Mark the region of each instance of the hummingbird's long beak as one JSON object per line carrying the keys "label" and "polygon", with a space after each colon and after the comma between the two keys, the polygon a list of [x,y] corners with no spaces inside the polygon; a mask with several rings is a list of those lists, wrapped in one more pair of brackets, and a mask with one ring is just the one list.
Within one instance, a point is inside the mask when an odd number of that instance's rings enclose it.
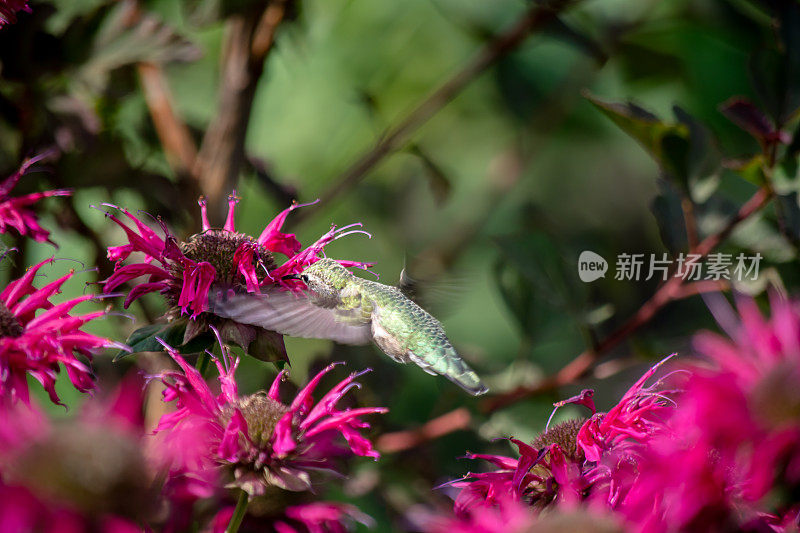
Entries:
{"label": "hummingbird's long beak", "polygon": [[282,277],[283,280],[289,280],[291,279],[296,280],[300,280],[300,275],[296,274],[290,274]]}

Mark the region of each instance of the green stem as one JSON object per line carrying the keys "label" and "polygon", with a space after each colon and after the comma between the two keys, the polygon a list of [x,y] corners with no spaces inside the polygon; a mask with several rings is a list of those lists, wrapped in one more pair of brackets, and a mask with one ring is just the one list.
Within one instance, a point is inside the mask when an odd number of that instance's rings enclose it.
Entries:
{"label": "green stem", "polygon": [[205,351],[199,355],[196,363],[196,367],[201,375],[203,377],[207,369],[210,359],[209,355]]}
{"label": "green stem", "polygon": [[246,491],[241,491],[234,512],[226,530],[226,533],[237,533],[244,517],[246,513],[248,502],[248,495]]}

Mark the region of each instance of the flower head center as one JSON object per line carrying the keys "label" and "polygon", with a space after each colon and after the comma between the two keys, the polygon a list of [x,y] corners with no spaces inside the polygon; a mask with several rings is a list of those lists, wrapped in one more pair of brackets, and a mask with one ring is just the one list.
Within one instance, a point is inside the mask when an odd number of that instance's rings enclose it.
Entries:
{"label": "flower head center", "polygon": [[572,419],[557,424],[537,437],[531,444],[535,449],[541,449],[556,443],[568,459],[578,463],[582,462],[585,458],[583,450],[577,445],[577,437],[580,429],[585,421],[580,419]]}
{"label": "flower head center", "polygon": [[51,435],[39,442],[33,444],[4,472],[13,479],[35,487],[43,496],[65,502],[87,513],[97,515],[109,513],[135,518],[150,513],[152,497],[150,478],[138,440],[102,425],[91,424],[69,425],[65,424],[56,427]]}
{"label": "flower head center", "polygon": [[23,328],[16,316],[10,311],[4,303],[0,301],[0,338],[5,337],[20,337],[23,332]]}
{"label": "flower head center", "polygon": [[276,427],[278,422],[289,409],[288,407],[278,401],[272,399],[262,392],[241,398],[237,406],[243,417],[247,423],[249,439],[258,447],[263,447],[267,445]]}
{"label": "flower head center", "polygon": [[234,261],[235,254],[241,245],[248,244],[253,247],[252,265],[259,281],[263,281],[267,276],[267,272],[275,268],[275,264],[271,253],[254,239],[245,234],[224,230],[211,229],[192,236],[185,242],[181,243],[181,250],[187,258],[197,262],[205,261],[211,264],[216,272],[216,279],[223,283],[232,284],[244,284],[244,279]]}

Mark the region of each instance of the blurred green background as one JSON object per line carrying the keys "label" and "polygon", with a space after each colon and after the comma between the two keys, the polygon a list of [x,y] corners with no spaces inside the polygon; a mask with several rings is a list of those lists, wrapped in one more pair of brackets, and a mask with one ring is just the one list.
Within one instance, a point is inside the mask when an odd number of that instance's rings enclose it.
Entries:
{"label": "blurred green background", "polygon": [[[735,163],[760,154],[759,142],[720,113],[720,104],[737,95],[751,99],[774,123],[790,132],[796,127],[799,21],[797,2],[698,0],[650,1],[594,0],[574,3],[490,65],[358,182],[327,203],[292,213],[286,226],[307,246],[331,226],[362,222],[373,237],[351,236],[331,244],[326,251],[332,257],[375,262],[382,283],[395,283],[402,268],[421,280],[421,299],[441,320],[456,347],[496,393],[537,384],[630,317],[657,288],[657,281],[617,281],[612,273],[618,253],[675,254],[688,249],[678,196],[683,193],[694,205],[700,237],[715,231],[765,180],[771,182],[778,206],[737,228],[722,250],[763,254],[760,282],[736,288],[758,294],[768,282],[792,292],[798,278],[797,142],[778,148],[778,161],[760,174]],[[21,250],[4,261],[5,278],[50,255],[80,261],[88,269],[72,279],[63,297],[98,290],[89,283],[110,273],[104,246],[122,243],[123,233],[92,206],[107,202],[162,217],[181,239],[199,231],[195,192],[165,151],[143,88],[141,64],[157,66],[171,94],[172,109],[198,146],[211,121],[232,110],[218,107],[226,36],[231,20],[260,2],[62,0],[31,3],[32,13],[0,31],[0,169],[9,175],[25,157],[55,146],[60,154],[21,181],[18,192],[66,186],[76,189],[73,199],[47,199],[39,206],[58,249],[4,236],[4,242]],[[292,199],[310,202],[340,184],[343,172],[426,97],[537,3],[514,0],[305,0],[289,3],[255,88],[245,139],[246,162],[237,175],[238,230],[255,236]],[[430,488],[479,467],[457,459],[466,451],[511,453],[507,443],[490,439],[510,435],[530,439],[543,429],[553,402],[591,385],[600,409],[609,408],[646,365],[671,352],[689,355],[691,334],[714,324],[701,298],[695,296],[668,305],[652,322],[603,355],[593,375],[569,387],[521,401],[492,413],[444,379],[434,379],[415,367],[396,365],[373,347],[346,347],[319,340],[287,339],[294,383],[304,384],[309,369],[331,360],[346,360],[350,369],[373,367],[357,397],[360,404],[390,406],[389,414],[375,421],[375,435],[411,429],[463,405],[472,413],[471,427],[355,467],[349,480],[329,488],[335,496],[355,502],[385,530],[408,528],[408,512],[421,502],[447,506],[447,494]],[[616,102],[634,101],[668,124],[689,123],[685,176],[678,176],[604,115],[585,95]],[[118,340],[163,313],[163,303],[154,295],[128,309],[136,321],[114,315],[90,328]],[[593,250],[613,263],[607,277],[587,285],[577,278],[577,258],[582,250]],[[276,372],[273,366],[246,358],[238,375],[246,392],[262,389]],[[94,361],[100,378],[112,381],[141,360],[112,365],[108,355]],[[63,260],[43,270],[50,278],[78,265]],[[70,406],[81,399],[65,382],[58,391]]]}

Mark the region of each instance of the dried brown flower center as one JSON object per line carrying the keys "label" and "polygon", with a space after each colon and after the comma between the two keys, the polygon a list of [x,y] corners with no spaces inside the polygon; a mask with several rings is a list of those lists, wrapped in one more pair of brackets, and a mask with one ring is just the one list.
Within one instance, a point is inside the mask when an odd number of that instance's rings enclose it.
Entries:
{"label": "dried brown flower center", "polygon": [[0,302],[0,337],[13,337],[15,338],[21,336],[23,332],[23,328],[16,316],[11,312],[3,302]]}
{"label": "dried brown flower center", "polygon": [[[556,443],[564,454],[569,462],[582,463],[585,459],[585,455],[582,449],[577,445],[577,435],[585,420],[573,419],[558,424],[543,433],[532,442],[531,446],[539,450],[546,448]],[[532,506],[540,510],[545,508],[554,501],[557,495],[557,488],[549,483],[543,483],[539,481],[533,481],[526,489]],[[552,478],[552,473],[545,463],[539,463],[531,468],[531,473],[542,479],[548,479]]]}
{"label": "dried brown flower center", "polygon": [[581,462],[585,460],[585,455],[582,449],[577,445],[577,436],[580,429],[585,421],[581,419],[572,419],[557,424],[539,436],[531,443],[533,448],[540,449],[557,443],[567,458],[575,462]]}
{"label": "dried brown flower center", "polygon": [[16,481],[36,488],[43,496],[65,502],[91,515],[117,514],[136,519],[145,518],[152,510],[151,479],[138,441],[105,426],[84,424],[76,425],[61,424],[57,426],[49,437],[30,446],[9,468],[6,474]]}
{"label": "dried brown flower center", "polygon": [[797,385],[800,373],[795,365],[784,361],[779,363],[762,377],[755,385],[749,399],[750,406],[757,415],[759,420],[774,427],[785,427],[794,423],[800,418],[800,397],[797,393]]}
{"label": "dried brown flower center", "polygon": [[[265,393],[261,392],[242,398],[236,406],[247,423],[248,436],[257,448],[266,446],[273,433],[278,422],[288,410],[289,408],[283,404],[270,398]],[[233,407],[230,407],[223,415],[227,423],[233,415]]]}
{"label": "dried brown flower center", "polygon": [[245,234],[222,230],[209,230],[190,237],[187,241],[180,244],[181,250],[187,258],[199,262],[204,261],[210,263],[216,271],[216,280],[223,283],[234,284],[244,284],[243,278],[234,264],[234,256],[237,250],[242,244],[249,243],[254,247],[253,264],[258,280],[263,281],[267,276],[267,271],[274,269],[275,265],[272,255],[267,249],[260,245],[251,237]]}

